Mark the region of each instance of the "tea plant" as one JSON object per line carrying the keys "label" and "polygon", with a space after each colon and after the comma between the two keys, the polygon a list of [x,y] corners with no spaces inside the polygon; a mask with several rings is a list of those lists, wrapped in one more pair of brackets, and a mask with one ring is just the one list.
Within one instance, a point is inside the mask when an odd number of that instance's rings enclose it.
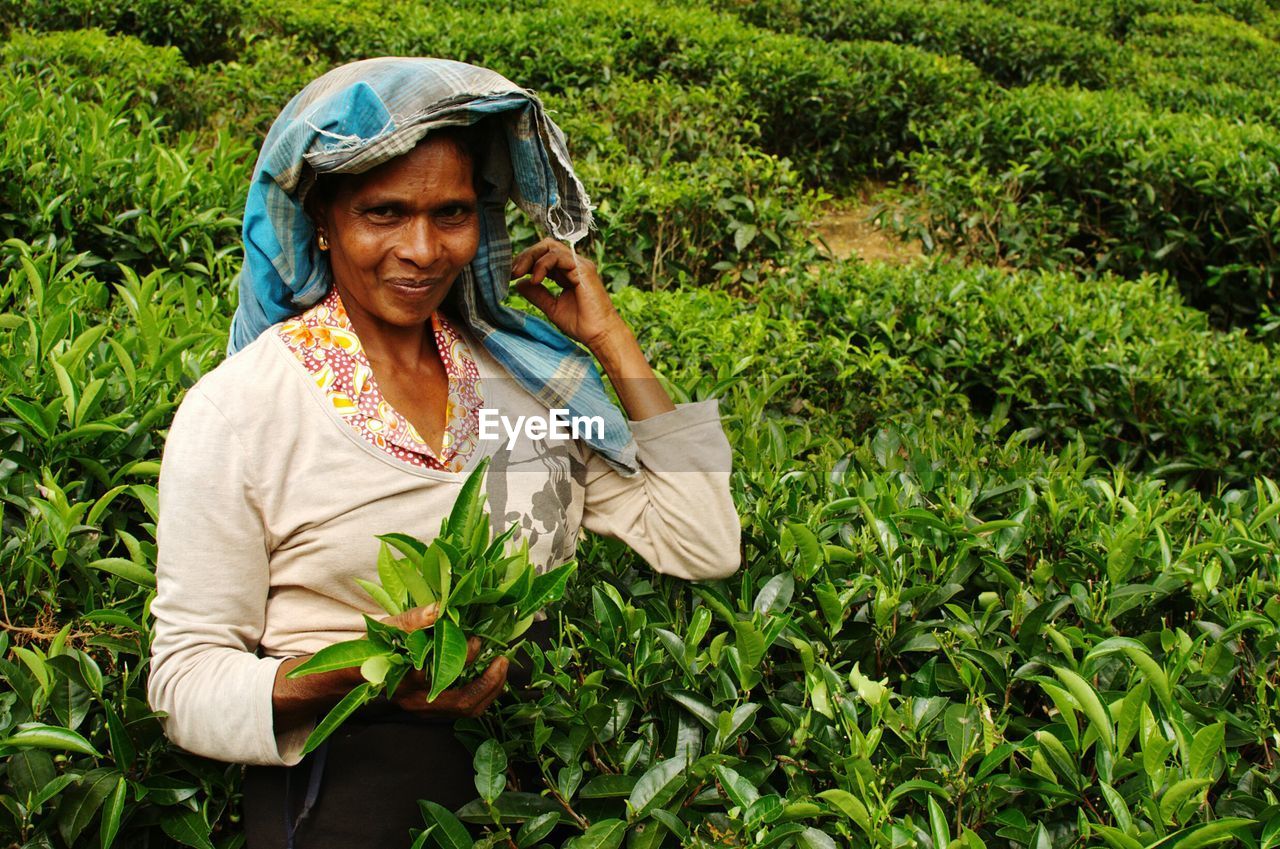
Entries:
{"label": "tea plant", "polygon": [[[429,636],[424,628],[410,632],[365,616],[367,637],[328,645],[288,673],[291,678],[358,666],[365,680],[336,704],[308,737],[302,753],[311,752],[360,707],[385,692],[390,698],[406,675],[429,666],[429,700],[434,700],[461,677],[467,662],[467,635],[478,636],[483,643],[477,661],[485,667],[499,650],[514,651],[518,639],[532,623],[536,612],[559,599],[577,564],[571,561],[538,574],[525,546],[510,556],[504,550],[517,525],[493,538],[487,513],[482,508],[481,486],[488,463],[486,458],[468,475],[449,516],[443,520],[440,533],[428,544],[400,534],[383,535],[378,564],[379,584],[357,579],[361,586],[392,617],[412,607],[436,606],[437,616]],[[393,548],[406,555],[396,558]]]}

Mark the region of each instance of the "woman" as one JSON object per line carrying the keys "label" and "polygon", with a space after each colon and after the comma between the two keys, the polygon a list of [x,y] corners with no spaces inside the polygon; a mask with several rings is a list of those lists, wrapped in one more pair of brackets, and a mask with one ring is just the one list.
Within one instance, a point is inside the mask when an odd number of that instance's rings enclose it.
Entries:
{"label": "woman", "polygon": [[[714,401],[675,406],[656,380],[631,332],[614,310],[594,268],[569,248],[590,226],[590,203],[569,165],[562,136],[534,96],[489,70],[442,60],[377,58],[338,68],[306,86],[277,118],[260,153],[244,217],[245,260],[228,359],[189,390],[169,430],[160,477],[157,589],[149,694],[173,743],[201,755],[248,765],[244,800],[248,846],[404,846],[421,821],[415,800],[428,797],[454,808],[473,797],[469,753],[452,735],[451,721],[483,711],[506,685],[504,658],[428,703],[422,679],[401,684],[393,703],[370,706],[304,761],[299,752],[316,719],[359,681],[352,669],[289,680],[286,672],[322,646],[364,633],[363,617],[380,613],[354,579],[376,580],[377,534],[400,532],[431,539],[470,469],[489,457],[484,486],[496,534],[513,524],[541,569],[572,559],[580,527],[623,539],[657,571],[692,580],[724,577],[739,567],[738,521],[728,489],[729,452]],[[483,414],[514,422],[547,417],[554,408],[604,425],[575,440],[532,429],[485,439]],[[510,198],[552,236],[512,260],[503,217]],[[551,324],[502,305],[511,281]],[[574,342],[587,347],[611,378],[627,417],[608,401],[593,362]],[[418,608],[397,617],[402,628],[430,627],[436,611]],[[564,289],[555,296],[542,283],[548,278]]]}

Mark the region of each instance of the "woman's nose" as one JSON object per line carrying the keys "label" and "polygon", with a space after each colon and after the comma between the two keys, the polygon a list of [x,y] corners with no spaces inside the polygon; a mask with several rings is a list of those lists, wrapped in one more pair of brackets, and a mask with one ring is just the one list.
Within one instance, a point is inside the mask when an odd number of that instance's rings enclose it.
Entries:
{"label": "woman's nose", "polygon": [[398,257],[425,269],[432,264],[438,255],[440,246],[439,236],[435,231],[429,216],[412,216],[407,224],[398,246]]}

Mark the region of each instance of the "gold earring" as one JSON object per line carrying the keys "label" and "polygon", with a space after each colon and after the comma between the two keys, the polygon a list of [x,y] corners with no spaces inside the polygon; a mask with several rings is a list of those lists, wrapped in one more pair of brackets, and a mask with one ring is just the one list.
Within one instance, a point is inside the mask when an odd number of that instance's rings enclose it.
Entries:
{"label": "gold earring", "polygon": [[320,251],[325,251],[329,250],[329,244],[325,235],[322,232],[317,235],[317,244]]}

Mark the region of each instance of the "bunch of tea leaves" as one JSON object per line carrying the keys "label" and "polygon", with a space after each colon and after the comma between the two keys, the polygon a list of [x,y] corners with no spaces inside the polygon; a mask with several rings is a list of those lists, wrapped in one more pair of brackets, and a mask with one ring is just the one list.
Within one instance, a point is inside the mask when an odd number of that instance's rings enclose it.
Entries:
{"label": "bunch of tea leaves", "polygon": [[314,750],[358,708],[385,692],[389,698],[409,671],[428,669],[429,699],[433,700],[460,678],[466,665],[468,634],[481,638],[480,669],[499,653],[515,651],[516,642],[531,624],[537,611],[561,598],[576,565],[573,560],[539,575],[529,557],[527,543],[508,555],[506,545],[517,527],[513,525],[491,541],[489,517],[482,504],[481,482],[488,462],[486,458],[468,477],[449,516],[443,522],[439,535],[429,544],[403,534],[384,534],[378,561],[379,583],[357,581],[391,616],[415,607],[438,604],[437,619],[431,628],[408,632],[365,615],[366,637],[329,645],[289,672],[289,678],[359,666],[364,680],[326,714],[305,743],[304,754]]}

